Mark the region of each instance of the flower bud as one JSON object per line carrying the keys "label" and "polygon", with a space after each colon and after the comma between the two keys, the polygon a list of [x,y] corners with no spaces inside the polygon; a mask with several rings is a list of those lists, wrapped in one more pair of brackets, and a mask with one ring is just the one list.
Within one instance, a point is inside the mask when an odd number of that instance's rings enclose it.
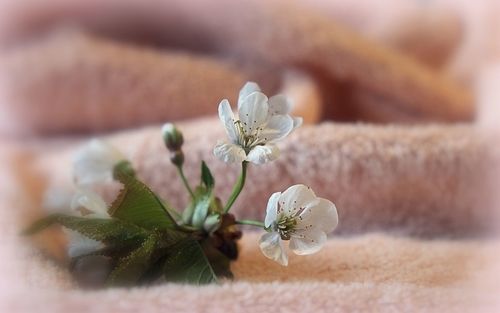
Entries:
{"label": "flower bud", "polygon": [[221,216],[218,214],[212,214],[214,215],[210,215],[205,219],[203,227],[206,232],[211,233],[215,231],[220,227],[221,223]]}
{"label": "flower bud", "polygon": [[113,176],[116,180],[117,179],[116,175],[118,171],[119,171],[126,174],[132,176],[136,176],[135,171],[130,161],[126,160],[123,160],[115,165],[113,169]]}
{"label": "flower bud", "polygon": [[166,146],[169,151],[174,152],[180,150],[184,142],[182,133],[176,128],[174,124],[170,123],[167,123],[163,125],[162,129],[162,133],[164,141]]}
{"label": "flower bud", "polygon": [[170,155],[170,160],[174,165],[179,166],[179,167],[183,165],[184,161],[184,155],[182,151],[183,150],[179,150],[172,152]]}

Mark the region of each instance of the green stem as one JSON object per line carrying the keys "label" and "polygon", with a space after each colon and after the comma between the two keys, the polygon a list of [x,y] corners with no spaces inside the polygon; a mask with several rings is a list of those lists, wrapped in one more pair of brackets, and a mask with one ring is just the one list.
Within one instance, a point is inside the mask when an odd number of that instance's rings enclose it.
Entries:
{"label": "green stem", "polygon": [[224,208],[224,213],[227,213],[236,200],[244,186],[246,178],[247,166],[247,162],[243,160],[242,165],[242,170],[237,182],[236,183],[230,196]]}
{"label": "green stem", "polygon": [[189,193],[192,199],[196,198],[185,176],[183,171],[182,166],[176,166],[178,170],[178,172],[182,180],[185,187]]}
{"label": "green stem", "polygon": [[247,225],[257,226],[260,227],[265,228],[265,226],[263,222],[252,220],[239,220],[241,221],[236,221],[236,224]]}
{"label": "green stem", "polygon": [[167,212],[168,213],[177,221],[181,219],[182,217],[182,215],[175,209],[171,207],[165,202],[162,200],[160,200],[162,204]]}
{"label": "green stem", "polygon": [[195,232],[200,230],[196,228],[188,225],[179,225],[178,228],[184,231],[191,232]]}

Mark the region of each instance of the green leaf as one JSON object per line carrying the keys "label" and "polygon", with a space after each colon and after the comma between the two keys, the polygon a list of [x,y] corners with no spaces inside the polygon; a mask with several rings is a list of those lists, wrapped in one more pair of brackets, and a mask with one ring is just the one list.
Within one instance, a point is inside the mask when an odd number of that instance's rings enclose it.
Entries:
{"label": "green leaf", "polygon": [[167,231],[159,236],[160,239],[157,243],[156,250],[154,256],[154,262],[152,262],[144,273],[141,277],[138,283],[141,284],[155,282],[163,276],[163,270],[165,261],[168,257],[169,252],[171,251],[171,247],[187,237],[188,236],[186,233],[178,231]]}
{"label": "green leaf", "polygon": [[159,251],[163,254],[167,253],[172,246],[178,243],[182,240],[186,238],[187,238],[188,234],[182,231],[172,230],[165,230],[167,231],[162,231],[158,233],[159,235],[158,247]]}
{"label": "green leaf", "polygon": [[132,285],[138,282],[141,277],[148,269],[152,263],[154,263],[153,255],[159,238],[158,238],[157,234],[153,233],[142,243],[142,245],[127,256],[119,261],[117,265],[108,278],[108,284],[116,286],[119,285]]}
{"label": "green leaf", "polygon": [[201,168],[201,181],[205,186],[208,190],[212,190],[214,188],[215,182],[213,175],[212,175],[210,170],[204,161],[202,161]]}
{"label": "green leaf", "polygon": [[161,202],[163,206],[168,213],[176,222],[177,224],[177,221],[181,221],[182,220],[182,216],[178,211],[168,204],[167,203],[165,200],[161,199],[159,199]]}
{"label": "green leaf", "polygon": [[199,242],[192,238],[186,238],[170,248],[170,252],[167,257],[164,264],[164,276],[166,280],[172,282],[198,284],[207,284],[217,282],[217,276],[211,264],[205,254]]}
{"label": "green leaf", "polygon": [[197,228],[202,228],[206,217],[207,216],[212,199],[211,192],[208,192],[201,195],[195,199],[195,203],[194,210],[192,218],[192,225]]}
{"label": "green leaf", "polygon": [[107,242],[120,242],[136,238],[143,238],[147,236],[147,232],[143,229],[132,224],[116,219],[106,219],[94,218],[78,217],[60,214],[52,214],[36,222],[23,233],[27,235],[31,235],[40,231],[52,225],[57,223],[65,227],[78,232],[87,237],[98,241]]}
{"label": "green leaf", "polygon": [[165,261],[166,257],[167,256],[162,256],[150,264],[146,271],[144,272],[138,282],[139,285],[150,284],[162,280],[163,276],[163,265]]}
{"label": "green leaf", "polygon": [[109,210],[109,214],[113,217],[129,222],[150,230],[157,229],[171,229],[177,226],[176,222],[167,211],[162,202],[146,185],[118,167],[115,167],[114,177],[123,184],[123,188],[117,198],[112,204]]}

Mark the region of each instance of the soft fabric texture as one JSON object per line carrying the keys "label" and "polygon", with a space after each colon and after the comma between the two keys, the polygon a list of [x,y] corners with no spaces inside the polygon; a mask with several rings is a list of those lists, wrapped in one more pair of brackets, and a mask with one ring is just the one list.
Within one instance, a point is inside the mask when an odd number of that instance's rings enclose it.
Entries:
{"label": "soft fabric texture", "polygon": [[[498,3],[483,1],[397,1],[287,0],[257,1],[203,0],[185,1],[60,0],[29,2],[7,1],[0,4],[0,211],[0,311],[11,312],[221,312],[368,312],[499,312],[500,278],[498,229],[500,213],[500,139],[498,93],[499,80]],[[294,113],[305,117],[306,124],[278,145],[282,153],[278,160],[263,166],[249,166],[247,186],[233,208],[239,218],[264,218],[266,201],[272,193],[302,182],[312,187],[318,196],[333,200],[339,211],[339,224],[320,253],[302,258],[292,254],[286,269],[265,258],[258,249],[259,232],[248,226],[240,243],[241,256],[232,266],[236,280],[202,287],[169,284],[129,289],[82,290],[67,271],[66,238],[58,226],[31,238],[18,236],[21,229],[48,212],[44,207],[50,202],[65,208],[65,194],[71,193],[71,159],[80,146],[96,135],[117,146],[131,160],[140,177],[178,209],[186,205],[187,197],[161,139],[161,122],[174,120],[185,134],[186,174],[191,182],[199,180],[199,161],[205,159],[215,174],[218,194],[225,201],[238,174],[238,166],[229,166],[214,158],[212,150],[218,140],[226,137],[216,114],[217,106],[224,97],[235,107],[238,91],[246,80],[256,80],[268,96],[282,91],[295,102]],[[116,192],[116,187],[105,191],[108,202]],[[62,197],[55,203],[46,196],[52,192]]]}
{"label": "soft fabric texture", "polygon": [[[111,129],[168,119],[180,118],[179,106],[187,106],[184,117],[207,113],[214,105],[215,100],[223,97],[246,77],[260,81],[266,91],[276,91],[282,75],[291,69],[302,71],[315,80],[327,105],[323,106],[324,117],[342,120],[391,121],[409,122],[429,120],[440,121],[467,121],[472,119],[474,112],[470,92],[444,77],[433,72],[413,60],[359,36],[322,16],[292,4],[279,1],[173,1],[117,2],[113,0],[97,6],[107,20],[95,21],[91,12],[92,2],[73,1],[48,5],[37,10],[30,8],[33,14],[26,17],[31,23],[40,23],[43,27],[23,29],[13,21],[9,26],[15,29],[0,38],[9,43],[7,50],[0,54],[2,89],[0,96],[3,120],[1,131],[5,133],[55,133],[63,131],[73,131]],[[176,56],[161,50],[152,52],[138,48],[133,44],[121,45],[92,38],[84,39],[47,40],[41,44],[39,39],[29,45],[11,43],[6,35],[18,32],[28,36],[52,29],[68,18],[72,18],[96,32],[112,38],[135,40],[133,33],[148,39],[161,29],[160,44],[192,49],[230,64],[238,63],[241,73],[234,74],[226,65],[215,66],[222,61],[208,61],[198,56]],[[2,13],[8,21],[25,11],[22,4],[7,7]],[[136,23],[145,23],[127,34],[130,27],[122,16],[139,11]],[[60,118],[54,120],[46,115],[52,105]],[[148,109],[136,110],[147,103]],[[118,111],[111,109],[118,105],[123,109]],[[115,120],[104,124],[103,118]],[[118,24],[107,25],[108,20]],[[193,38],[187,47],[185,41]],[[25,125],[22,129],[17,129],[19,124]],[[120,10],[111,9],[119,5]],[[85,124],[82,120],[93,121]]]}
{"label": "soft fabric texture", "polygon": [[[338,207],[341,222],[337,232],[349,234],[383,230],[409,235],[459,237],[477,236],[489,232],[495,221],[491,219],[494,210],[489,202],[492,186],[484,183],[491,172],[491,168],[500,160],[500,155],[490,148],[495,140],[467,125],[441,126],[390,127],[334,124],[327,123],[317,126],[305,126],[298,129],[279,145],[281,151],[278,160],[261,166],[249,165],[247,184],[233,211],[242,218],[263,218],[267,200],[273,192],[285,190],[288,186],[298,183],[309,185],[319,196],[334,200]],[[109,142],[122,150],[137,168],[138,174],[145,182],[177,208],[186,206],[187,196],[174,166],[170,163],[167,151],[162,140],[159,126],[114,135],[108,138]],[[194,184],[199,178],[199,163],[203,159],[208,163],[217,178],[217,189],[226,200],[240,170],[238,165],[228,165],[218,160],[213,154],[213,149],[218,139],[225,139],[226,135],[220,120],[213,118],[177,124],[184,133],[185,143],[183,149],[186,156],[186,175]],[[49,186],[63,186],[71,184],[71,155],[84,140],[53,151],[37,151],[38,159],[34,169],[40,178]]]}
{"label": "soft fabric texture", "polygon": [[[219,286],[196,287],[167,284],[145,288],[80,291],[62,265],[47,257],[48,242],[54,246],[58,237],[54,231],[42,250],[32,246],[26,239],[18,236],[18,227],[24,223],[27,214],[33,213],[29,206],[37,205],[36,199],[28,197],[27,182],[23,180],[22,169],[30,160],[9,152],[11,158],[4,157],[2,161],[11,166],[2,166],[3,178],[10,188],[1,190],[3,206],[8,204],[11,210],[2,210],[0,217],[2,229],[2,261],[0,268],[2,275],[1,309],[10,312],[57,312],[78,311],[107,312],[111,311],[128,312],[142,311],[155,312],[173,311],[180,312],[204,311],[219,312],[222,306],[225,310],[241,312],[270,311],[280,310],[293,311],[345,312],[354,310],[411,311],[439,312],[445,310],[451,312],[463,312],[494,311],[496,302],[498,282],[495,278],[498,273],[497,254],[499,242],[491,240],[421,240],[397,238],[382,233],[331,239],[319,254],[303,257],[291,255],[289,267],[282,267],[265,258],[260,252],[257,243],[260,233],[246,232],[241,242],[241,257],[231,266],[237,278],[232,282],[228,281]],[[29,301],[20,300],[29,295]]]}

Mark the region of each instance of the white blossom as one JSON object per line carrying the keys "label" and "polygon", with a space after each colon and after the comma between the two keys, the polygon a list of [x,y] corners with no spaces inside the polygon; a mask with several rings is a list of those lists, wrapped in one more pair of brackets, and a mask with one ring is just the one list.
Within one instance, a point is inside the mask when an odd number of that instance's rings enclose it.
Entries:
{"label": "white blossom", "polygon": [[[51,211],[68,211],[73,215],[83,216],[91,218],[110,218],[107,212],[107,207],[104,201],[99,195],[92,191],[85,189],[78,188],[76,191],[72,188],[59,189],[52,186],[45,193],[43,203],[44,208]],[[68,256],[72,258],[87,254],[98,250],[104,248],[104,244],[100,242],[87,237],[75,231],[65,228],[63,228],[68,240],[67,251]]]}
{"label": "white blossom", "polygon": [[[75,213],[88,218],[101,218],[106,219],[110,217],[107,211],[107,205],[100,195],[88,189],[78,189],[74,195],[70,206],[72,211]],[[68,239],[68,243],[67,252],[69,257],[73,258],[96,251],[105,247],[102,242],[89,238],[73,230],[65,229]]]}
{"label": "white blossom", "polygon": [[107,211],[108,208],[107,205],[100,195],[88,189],[78,189],[72,198],[71,207],[72,210],[77,212],[84,216],[95,218],[110,218],[110,217]]}
{"label": "white blossom", "polygon": [[[74,190],[67,189],[61,190],[56,190],[50,187],[46,192],[44,200],[44,205],[47,209],[60,211],[70,209],[72,214],[82,216],[88,218],[101,218],[106,219],[110,217],[107,211],[107,205],[100,195],[92,190],[95,184],[111,182],[113,179],[113,170],[116,164],[126,159],[119,151],[112,146],[101,140],[93,139],[78,150],[74,157],[73,170],[74,178],[76,185]],[[67,252],[69,257],[74,258],[104,248],[104,244],[100,242],[87,237],[75,231],[68,229],[64,229],[68,239]]]}
{"label": "white blossom", "polygon": [[42,200],[42,207],[46,210],[50,212],[56,212],[67,211],[71,204],[75,191],[73,186],[66,185],[64,186],[49,185],[44,192]]}
{"label": "white blossom", "polygon": [[309,187],[300,184],[289,187],[286,191],[274,193],[270,198],[268,202],[264,226],[269,231],[261,237],[260,244],[261,250],[265,256],[285,266],[288,264],[288,258],[285,246],[283,241],[289,241],[289,248],[295,253],[299,255],[306,255],[315,253],[319,251],[327,240],[327,234],[333,231],[338,223],[338,217],[336,207],[331,201],[317,197]]}
{"label": "white blossom", "polygon": [[94,252],[101,249],[105,247],[103,243],[84,236],[79,233],[75,231],[70,230],[66,230],[66,232],[68,239],[67,254],[70,258],[74,258],[80,256]]}
{"label": "white blossom", "polygon": [[276,159],[279,155],[279,150],[275,144],[278,141],[286,137],[294,129],[302,124],[302,118],[290,116],[291,105],[287,98],[282,95],[277,95],[269,98],[261,92],[259,87],[256,83],[248,82],[240,91],[238,102],[238,118],[235,117],[231,108],[229,101],[225,98],[219,105],[219,115],[230,141],[219,141],[214,150],[214,154],[223,161],[228,163],[248,161],[257,164],[262,164]]}
{"label": "white blossom", "polygon": [[113,178],[113,169],[117,164],[125,159],[121,152],[112,146],[101,140],[94,139],[77,151],[74,158],[73,170],[75,182],[79,186],[88,186],[94,184],[111,182]]}

